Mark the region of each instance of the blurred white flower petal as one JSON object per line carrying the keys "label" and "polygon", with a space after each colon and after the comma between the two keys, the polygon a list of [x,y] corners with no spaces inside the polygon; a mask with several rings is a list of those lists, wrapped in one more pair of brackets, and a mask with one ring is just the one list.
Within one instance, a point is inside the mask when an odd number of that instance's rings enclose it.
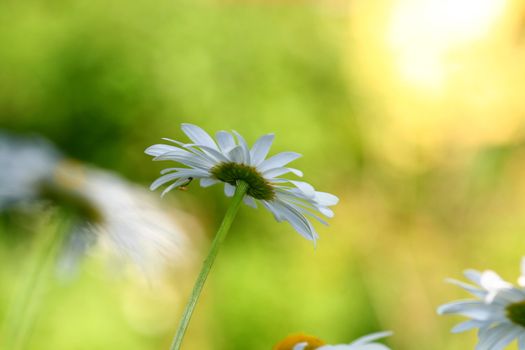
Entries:
{"label": "blurred white flower petal", "polygon": [[39,196],[42,183],[52,177],[55,168],[61,157],[59,153],[50,143],[43,139],[38,137],[22,138],[6,133],[0,131],[0,210],[4,209],[10,206],[15,205],[35,199]]}
{"label": "blurred white flower petal", "polygon": [[503,280],[498,274],[490,270],[480,272],[473,270],[466,270],[465,275],[474,285],[454,280],[450,282],[459,286],[474,296],[474,299],[460,300],[441,305],[438,309],[438,314],[457,314],[471,319],[456,325],[452,330],[453,334],[477,328],[479,341],[476,350],[502,350],[515,340],[519,340],[519,350],[525,350],[525,289],[516,286]]}
{"label": "blurred white flower petal", "polygon": [[0,133],[0,210],[16,204],[38,200],[50,200],[56,205],[74,209],[75,216],[70,233],[65,240],[65,248],[61,254],[59,265],[62,271],[73,271],[82,257],[96,244],[106,250],[119,260],[133,262],[149,276],[154,276],[168,266],[174,266],[191,255],[190,243],[182,224],[188,215],[170,208],[170,214],[162,207],[158,198],[140,186],[132,184],[116,174],[66,159],[50,144],[40,139],[22,138]]}
{"label": "blurred white flower petal", "polygon": [[111,173],[93,168],[80,166],[74,163],[62,162],[57,171],[52,185],[62,188],[66,188],[93,205],[101,215],[100,222],[94,222],[89,225],[89,230],[97,235],[98,241],[102,246],[115,253],[117,257],[131,260],[149,274],[161,269],[165,263],[179,260],[184,257],[188,242],[183,228],[161,208],[157,199],[141,187],[130,183]]}
{"label": "blurred white flower petal", "polygon": [[315,337],[303,334],[290,335],[274,347],[274,350],[389,350],[389,348],[382,344],[375,342],[377,340],[392,335],[393,333],[389,331],[379,332],[370,334],[357,339],[354,342],[347,344],[327,345],[321,340]]}

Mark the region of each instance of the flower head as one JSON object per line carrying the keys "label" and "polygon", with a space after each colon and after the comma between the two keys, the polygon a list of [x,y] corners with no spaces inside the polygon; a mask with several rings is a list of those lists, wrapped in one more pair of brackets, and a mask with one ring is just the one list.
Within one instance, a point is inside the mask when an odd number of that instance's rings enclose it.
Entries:
{"label": "flower head", "polygon": [[525,259],[522,259],[522,276],[518,279],[519,287],[505,281],[496,273],[490,270],[482,272],[474,270],[465,270],[464,275],[472,284],[451,279],[450,282],[459,286],[474,296],[474,299],[456,301],[442,305],[438,309],[438,314],[458,314],[471,319],[454,326],[452,332],[457,333],[478,328],[479,342],[476,349],[481,350],[500,350],[504,348],[514,340],[518,340],[520,350],[525,350],[525,291],[524,287],[525,277]]}
{"label": "flower head", "polygon": [[161,276],[164,268],[182,261],[188,257],[189,243],[180,222],[183,215],[177,211],[178,221],[166,213],[158,201],[140,186],[131,183],[117,175],[110,172],[64,160],[56,170],[52,181],[48,184],[49,192],[59,193],[56,202],[68,202],[72,199],[77,203],[82,203],[82,208],[77,214],[77,220],[74,225],[63,258],[60,262],[62,268],[70,269],[75,267],[76,261],[83,256],[94,242],[110,253],[109,257],[116,263],[131,262],[149,277]]}
{"label": "flower head", "polygon": [[298,334],[290,335],[275,346],[273,350],[389,350],[389,348],[382,344],[374,343],[375,340],[383,338],[392,334],[392,332],[378,332],[359,338],[350,344],[328,345],[318,338],[303,334]]}
{"label": "flower head", "polygon": [[189,243],[181,223],[182,212],[177,212],[180,218],[173,218],[164,210],[155,196],[115,174],[65,158],[50,142],[38,137],[25,138],[0,131],[0,212],[23,205],[41,202],[54,204],[66,209],[67,214],[73,214],[68,234],[65,240],[65,249],[60,253],[59,266],[62,271],[68,273],[74,272],[80,260],[96,243],[110,252],[110,256],[119,261],[130,260],[150,277],[154,277],[164,268],[182,260],[187,254]]}
{"label": "flower head", "polygon": [[154,190],[163,185],[172,182],[162,193],[163,195],[175,188],[185,187],[193,180],[199,180],[202,187],[207,187],[222,182],[227,196],[232,196],[239,181],[247,183],[248,189],[244,199],[245,204],[256,207],[256,200],[272,213],[277,221],[287,221],[305,238],[315,241],[318,236],[307,217],[312,217],[325,224],[327,223],[317,215],[317,211],[328,217],[332,217],[334,212],[328,207],[337,204],[338,198],[332,194],[316,191],[309,183],[279,177],[290,172],[301,178],[302,172],[286,165],[301,156],[294,152],[283,152],[268,158],[267,157],[275,135],[269,134],[260,137],[250,149],[244,138],[237,132],[218,131],[215,140],[200,127],[190,124],[182,124],[181,129],[193,143],[185,143],[168,139],[172,144],[156,144],[146,149],[146,154],[154,156],[154,160],[172,160],[187,167],[181,168],[169,168],[162,171],[163,175],[153,182],[150,188]]}

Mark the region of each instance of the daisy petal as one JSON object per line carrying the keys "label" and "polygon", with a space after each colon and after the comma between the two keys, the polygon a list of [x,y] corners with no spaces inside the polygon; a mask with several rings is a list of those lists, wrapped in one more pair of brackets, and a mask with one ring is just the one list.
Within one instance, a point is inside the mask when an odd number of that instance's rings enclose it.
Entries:
{"label": "daisy petal", "polygon": [[224,154],[217,150],[211,147],[198,145],[189,145],[189,147],[193,147],[198,146],[202,151],[207,158],[211,157],[212,162],[226,162],[229,160],[228,159]]}
{"label": "daisy petal", "polygon": [[155,180],[150,186],[150,190],[154,190],[166,183],[177,179],[182,178],[197,177],[197,173],[195,171],[188,169],[188,171],[182,172],[184,171],[180,171],[176,173],[172,173],[164,175]]}
{"label": "daisy petal", "polygon": [[524,334],[520,336],[518,340],[519,350],[525,350],[525,334]]}
{"label": "daisy petal", "polygon": [[262,163],[268,154],[271,146],[274,139],[274,134],[268,134],[259,138],[254,145],[250,151],[252,163],[250,164],[257,167],[261,163]]}
{"label": "daisy petal", "polygon": [[236,146],[236,144],[233,135],[226,131],[218,131],[216,135],[217,142],[222,152],[229,152],[232,148]]}
{"label": "daisy petal", "polygon": [[315,195],[318,202],[322,205],[327,206],[331,206],[335,205],[339,202],[339,198],[338,197],[334,195],[329,193],[316,191]]}
{"label": "daisy petal", "polygon": [[206,146],[218,150],[217,146],[215,142],[208,133],[201,128],[193,124],[183,123],[181,126],[182,131],[196,144]]}
{"label": "daisy petal", "polygon": [[236,146],[228,152],[228,158],[233,162],[241,164],[244,164],[244,153],[241,146],[237,145],[239,146]]}
{"label": "daisy petal", "polygon": [[481,326],[483,326],[484,322],[477,321],[473,320],[468,320],[457,325],[450,331],[453,333],[459,333],[464,332],[470,330],[474,328],[478,328]]}
{"label": "daisy petal", "polygon": [[463,272],[463,273],[465,277],[474,283],[478,285],[481,285],[481,272],[473,269],[468,269]]}
{"label": "daisy petal", "polygon": [[161,194],[161,198],[165,196],[167,193],[173,189],[182,185],[188,181],[186,178],[180,178],[170,185],[165,189],[163,191]]}
{"label": "daisy petal", "polygon": [[250,157],[250,151],[248,146],[245,140],[239,133],[234,130],[233,131],[233,132],[236,136],[240,146],[241,146],[243,153],[243,159],[245,164],[251,164]]}
{"label": "daisy petal", "polygon": [[307,349],[305,348],[309,345],[308,344],[307,342],[301,342],[303,343],[299,343],[294,346],[292,350],[302,350]]}
{"label": "daisy petal", "polygon": [[393,331],[382,331],[384,332],[379,332],[370,334],[359,338],[350,344],[351,345],[361,345],[367,343],[393,335]]}
{"label": "daisy petal", "polygon": [[235,187],[227,183],[225,183],[224,191],[226,196],[231,197],[234,195],[235,191]]}
{"label": "daisy petal", "polygon": [[315,190],[313,186],[305,182],[301,181],[291,181],[289,182],[293,184],[308,197],[313,197],[316,195]]}
{"label": "daisy petal", "polygon": [[246,195],[245,196],[243,199],[243,202],[247,205],[253,208],[257,209],[257,205],[256,202],[253,197]]}
{"label": "daisy petal", "polygon": [[201,178],[200,181],[200,186],[204,188],[209,187],[221,181],[218,180],[213,178]]}
{"label": "daisy petal", "polygon": [[293,152],[282,152],[262,162],[257,168],[261,172],[265,172],[265,171],[273,168],[282,167],[301,156],[300,154]]}
{"label": "daisy petal", "polygon": [[144,152],[149,155],[152,156],[156,157],[168,152],[182,152],[180,153],[186,152],[175,146],[160,144],[156,144],[147,148]]}
{"label": "daisy petal", "polygon": [[303,174],[300,170],[292,168],[280,167],[281,168],[276,168],[270,169],[264,172],[263,175],[265,178],[269,179],[286,174],[291,172],[297,176],[301,177],[304,175]]}

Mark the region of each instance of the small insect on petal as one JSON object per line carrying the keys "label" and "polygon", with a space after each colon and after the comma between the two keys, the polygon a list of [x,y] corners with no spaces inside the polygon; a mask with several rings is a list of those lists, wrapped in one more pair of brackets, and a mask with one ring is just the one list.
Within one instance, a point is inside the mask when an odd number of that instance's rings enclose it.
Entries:
{"label": "small insect on petal", "polygon": [[176,188],[181,191],[187,191],[188,189],[187,185],[188,186],[193,180],[193,177],[189,177],[186,182]]}

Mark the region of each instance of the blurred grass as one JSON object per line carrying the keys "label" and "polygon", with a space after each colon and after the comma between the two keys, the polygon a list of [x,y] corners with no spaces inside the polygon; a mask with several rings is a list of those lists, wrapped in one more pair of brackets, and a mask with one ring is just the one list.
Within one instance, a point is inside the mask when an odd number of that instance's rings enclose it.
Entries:
{"label": "blurred grass", "polygon": [[[375,125],[363,111],[375,107],[376,100],[364,98],[346,71],[362,68],[346,50],[347,17],[320,6],[301,4],[248,4],[240,1],[223,3],[209,1],[99,2],[0,2],[0,63],[0,127],[22,133],[39,133],[51,139],[66,155],[116,171],[130,179],[147,185],[164,165],[152,163],[142,150],[162,137],[181,138],[180,122],[194,122],[209,131],[235,128],[251,142],[262,133],[276,132],[274,151],[293,150],[306,155],[296,165],[317,188],[336,194],[342,199],[329,228],[318,228],[322,237],[316,250],[285,224],[276,224],[268,212],[243,208],[221,252],[194,319],[185,346],[189,349],[269,349],[287,334],[302,331],[316,335],[331,343],[345,343],[367,332],[391,328],[397,334],[388,342],[396,349],[460,350],[474,346],[474,335],[448,335],[453,318],[438,318],[434,310],[439,304],[466,295],[442,282],[446,276],[458,277],[464,268],[493,268],[514,280],[523,250],[525,175],[523,139],[495,145],[482,145],[467,154],[450,148],[437,160],[423,153],[417,167],[401,167],[385,160],[373,146],[373,136],[365,132]],[[169,343],[196,271],[181,272],[165,285],[148,287],[129,279],[114,279],[97,258],[88,258],[75,280],[52,282],[31,340],[31,349],[165,349]],[[33,214],[3,213],[0,220],[0,318],[6,313],[34,235],[43,234],[55,224],[46,207]],[[192,185],[190,191],[173,194],[179,205],[196,216],[211,237],[228,202],[219,188],[201,189]]]}

